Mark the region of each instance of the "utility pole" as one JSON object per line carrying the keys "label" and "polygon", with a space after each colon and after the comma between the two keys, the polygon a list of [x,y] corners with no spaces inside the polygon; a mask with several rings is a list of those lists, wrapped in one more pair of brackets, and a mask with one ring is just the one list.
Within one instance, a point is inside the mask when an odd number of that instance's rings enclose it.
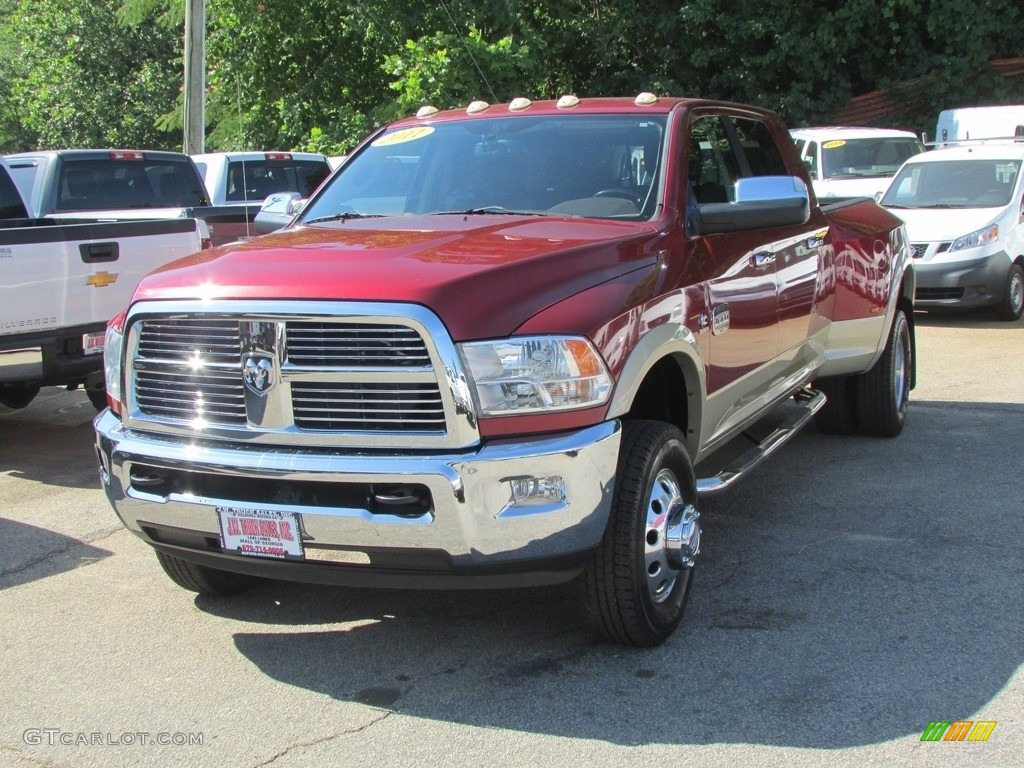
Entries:
{"label": "utility pole", "polygon": [[198,154],[204,152],[205,140],[205,0],[185,0],[184,105],[184,122],[183,151],[187,154]]}

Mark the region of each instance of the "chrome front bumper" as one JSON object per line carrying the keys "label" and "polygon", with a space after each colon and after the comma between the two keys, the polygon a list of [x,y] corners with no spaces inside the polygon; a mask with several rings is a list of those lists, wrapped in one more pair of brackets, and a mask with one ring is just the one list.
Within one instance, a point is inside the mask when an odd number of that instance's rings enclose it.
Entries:
{"label": "chrome front bumper", "polygon": [[[417,571],[450,570],[528,571],[530,562],[544,563],[591,551],[602,539],[609,514],[620,439],[619,422],[608,422],[571,433],[514,441],[495,441],[468,452],[359,455],[355,453],[196,442],[132,431],[108,410],[95,418],[96,443],[105,492],[124,525],[148,541],[179,556],[232,570],[272,575],[303,581],[302,565],[308,562],[320,571],[310,581],[332,581],[323,568],[355,570],[365,574],[380,570],[401,571],[404,562]],[[298,563],[221,553],[217,506],[275,508],[297,514],[307,559]],[[419,487],[426,502],[412,511],[374,509],[373,502],[353,503],[362,488]],[[239,498],[189,492],[190,481],[205,489],[238,488]],[[539,487],[546,493],[523,500],[513,489]],[[166,474],[177,479],[162,489],[151,480]],[[275,489],[275,498],[258,498],[260,487]]]}

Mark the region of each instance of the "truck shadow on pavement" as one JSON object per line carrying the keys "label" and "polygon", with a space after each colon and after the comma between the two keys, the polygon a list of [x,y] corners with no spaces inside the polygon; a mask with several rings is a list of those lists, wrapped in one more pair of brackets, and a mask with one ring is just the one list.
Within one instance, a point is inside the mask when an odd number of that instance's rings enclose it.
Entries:
{"label": "truck shadow on pavement", "polygon": [[17,586],[96,562],[111,555],[110,551],[83,542],[75,538],[29,524],[0,517],[0,590]]}
{"label": "truck shadow on pavement", "polygon": [[999,719],[999,711],[976,714],[996,697],[1021,664],[1020,626],[1023,518],[1019,513],[1019,446],[1024,439],[1024,406],[914,402],[907,428],[899,440],[828,437],[809,430],[733,491],[704,503],[705,550],[684,622],[667,644],[645,651],[596,642],[579,621],[571,586],[539,590],[444,593],[336,589],[275,582],[233,601],[198,597],[196,605],[207,612],[264,626],[235,636],[236,649],[265,675],[283,684],[420,718],[631,745],[736,743],[838,749],[919,736],[931,720]]}
{"label": "truck shadow on pavement", "polygon": [[23,410],[12,410],[0,405],[0,473],[52,486],[72,488],[99,488],[92,421],[97,412],[86,398],[84,392],[66,392],[57,388],[46,388],[37,400]]}

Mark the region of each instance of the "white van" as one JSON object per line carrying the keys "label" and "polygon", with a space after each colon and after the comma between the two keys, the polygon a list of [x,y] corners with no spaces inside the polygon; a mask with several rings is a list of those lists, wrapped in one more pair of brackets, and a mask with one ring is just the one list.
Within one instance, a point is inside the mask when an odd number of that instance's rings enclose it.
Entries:
{"label": "white van", "polygon": [[1024,133],[1024,105],[1009,105],[952,109],[941,111],[936,125],[935,146],[939,148],[958,143],[1002,139],[1014,139],[1018,132]]}
{"label": "white van", "polygon": [[1013,322],[1021,317],[1024,305],[1024,142],[1000,142],[942,148],[912,157],[900,170],[879,202],[905,221],[912,249],[916,278],[915,307],[995,307],[1000,318]]}
{"label": "white van", "polygon": [[872,197],[886,189],[892,177],[904,162],[914,155],[924,151],[924,147],[915,134],[902,130],[858,127],[821,127],[790,130],[802,160],[808,168],[815,193],[821,203],[828,203],[856,197]]}

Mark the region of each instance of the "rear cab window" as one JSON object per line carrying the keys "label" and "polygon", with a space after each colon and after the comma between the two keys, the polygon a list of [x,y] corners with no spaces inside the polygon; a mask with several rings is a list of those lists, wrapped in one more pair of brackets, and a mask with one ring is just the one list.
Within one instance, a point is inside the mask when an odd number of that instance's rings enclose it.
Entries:
{"label": "rear cab window", "polygon": [[16,184],[7,173],[0,169],[0,219],[24,219],[30,218]]}
{"label": "rear cab window", "polygon": [[129,159],[101,158],[76,160],[67,158],[61,165],[55,210],[59,212],[153,208],[199,207],[209,204],[201,180],[191,164],[172,160],[146,158],[143,153],[130,153]]}
{"label": "rear cab window", "polygon": [[330,173],[330,165],[322,161],[292,159],[289,155],[277,160],[271,156],[261,160],[233,160],[228,163],[226,201],[231,202],[263,201],[269,195],[282,192],[297,192],[304,198],[309,197]]}

